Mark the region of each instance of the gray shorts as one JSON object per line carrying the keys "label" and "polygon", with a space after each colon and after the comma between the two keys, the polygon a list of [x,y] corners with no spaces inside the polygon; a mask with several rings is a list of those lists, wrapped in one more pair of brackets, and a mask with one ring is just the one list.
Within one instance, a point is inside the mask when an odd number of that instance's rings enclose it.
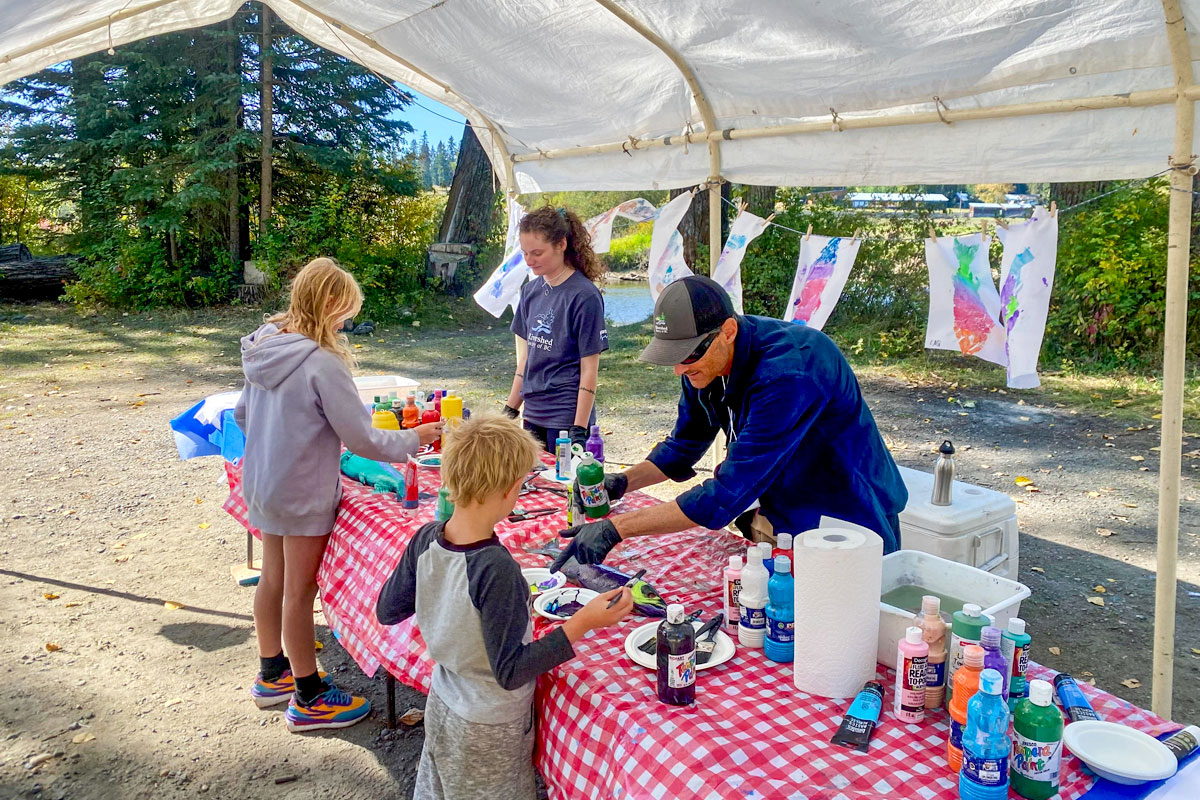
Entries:
{"label": "gray shorts", "polygon": [[535,737],[534,713],[531,705],[528,716],[510,723],[488,724],[469,722],[456,714],[432,691],[427,700],[424,720],[425,738],[413,796],[414,800],[530,800],[536,798],[535,773],[532,760]]}

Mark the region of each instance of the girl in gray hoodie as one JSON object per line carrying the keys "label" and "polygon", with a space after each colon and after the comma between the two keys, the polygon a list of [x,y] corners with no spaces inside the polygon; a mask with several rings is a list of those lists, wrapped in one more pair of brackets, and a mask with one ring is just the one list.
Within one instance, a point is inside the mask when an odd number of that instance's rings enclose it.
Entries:
{"label": "girl in gray hoodie", "polygon": [[316,577],[341,498],[339,463],[342,442],[355,454],[382,461],[399,463],[441,435],[441,421],[406,431],[375,430],[352,380],[353,352],[340,329],[344,321],[358,314],[364,297],[353,277],[328,258],[317,258],[304,267],[292,281],[289,309],[270,318],[258,330],[242,339],[241,350],[246,382],[234,416],[247,437],[241,475],[249,522],[263,533],[263,564],[254,602],[254,619],[262,670],[250,692],[259,708],[290,702],[284,718],[292,731],[347,727],[369,714],[368,701],[338,689],[317,671],[312,610],[317,591]]}

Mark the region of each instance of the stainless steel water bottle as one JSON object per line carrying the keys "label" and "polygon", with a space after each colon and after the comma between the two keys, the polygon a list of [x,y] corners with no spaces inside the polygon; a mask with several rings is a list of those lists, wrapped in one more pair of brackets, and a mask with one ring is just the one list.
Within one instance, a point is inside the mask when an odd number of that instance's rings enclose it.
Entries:
{"label": "stainless steel water bottle", "polygon": [[937,506],[949,506],[952,502],[952,484],[954,477],[955,465],[953,456],[955,451],[951,441],[945,439],[938,450],[940,454],[934,469],[934,481],[931,504]]}

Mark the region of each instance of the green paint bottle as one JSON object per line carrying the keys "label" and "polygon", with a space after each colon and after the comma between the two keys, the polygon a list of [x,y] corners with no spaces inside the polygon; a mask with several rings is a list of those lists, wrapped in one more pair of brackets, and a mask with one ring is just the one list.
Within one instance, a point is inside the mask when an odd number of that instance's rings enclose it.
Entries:
{"label": "green paint bottle", "polygon": [[604,468],[593,456],[590,452],[583,451],[580,457],[580,461],[575,471],[575,481],[578,487],[584,514],[588,519],[598,519],[607,516],[611,510],[608,496],[604,483]]}
{"label": "green paint bottle", "polygon": [[983,629],[992,623],[991,618],[984,614],[980,606],[973,603],[966,603],[961,610],[954,613],[951,631],[951,638],[946,675],[946,707],[949,708],[953,685],[953,675],[964,662],[964,651],[967,645],[977,645],[981,643]]}
{"label": "green paint bottle", "polygon": [[1054,689],[1049,682],[1034,679],[1029,684],[1029,697],[1020,701],[1014,714],[1014,739],[1010,767],[1011,788],[1019,795],[1030,800],[1048,800],[1058,793],[1064,726],[1062,714],[1053,702]]}
{"label": "green paint bottle", "polygon": [[1028,695],[1028,688],[1026,674],[1029,658],[1028,654],[1031,641],[1030,635],[1025,632],[1026,628],[1025,620],[1018,618],[1010,618],[1008,628],[1003,634],[1001,648],[1009,668],[1009,695],[1008,702],[1010,710],[1014,712],[1018,703]]}

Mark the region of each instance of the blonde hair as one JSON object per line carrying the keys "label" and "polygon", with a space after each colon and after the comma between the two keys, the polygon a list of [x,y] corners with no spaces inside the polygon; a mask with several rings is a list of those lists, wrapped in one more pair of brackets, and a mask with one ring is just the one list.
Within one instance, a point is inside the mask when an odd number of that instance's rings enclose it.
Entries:
{"label": "blonde hair", "polygon": [[481,503],[496,495],[507,492],[538,463],[541,449],[533,437],[513,420],[496,413],[483,413],[473,415],[444,437],[441,473],[451,501],[456,504]]}
{"label": "blonde hair", "polygon": [[321,257],[314,259],[301,269],[291,282],[289,307],[286,311],[266,318],[266,322],[275,323],[279,329],[301,334],[315,341],[320,347],[338,356],[350,369],[356,365],[356,360],[345,334],[339,331],[340,323],[357,315],[361,308],[364,296],[352,275],[340,267],[333,258]]}

